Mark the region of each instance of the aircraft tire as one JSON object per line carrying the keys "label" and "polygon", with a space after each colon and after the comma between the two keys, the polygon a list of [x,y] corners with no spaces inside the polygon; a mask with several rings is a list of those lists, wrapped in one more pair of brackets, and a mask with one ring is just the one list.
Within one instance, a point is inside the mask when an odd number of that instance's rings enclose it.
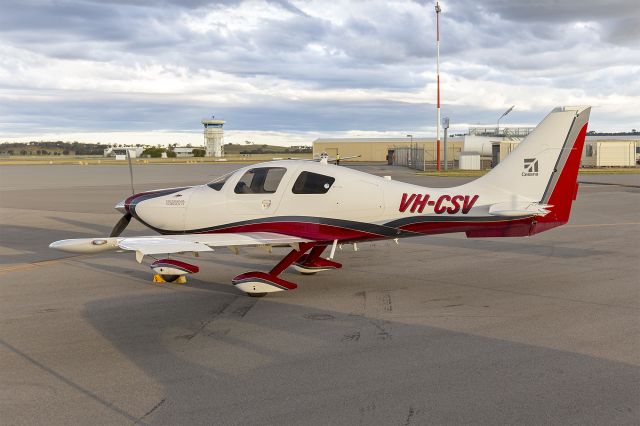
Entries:
{"label": "aircraft tire", "polygon": [[263,297],[267,295],[266,291],[265,293],[245,293],[250,297],[257,297],[255,298]]}
{"label": "aircraft tire", "polygon": [[176,281],[180,276],[181,275],[161,275],[161,276],[165,282],[169,282],[168,283]]}

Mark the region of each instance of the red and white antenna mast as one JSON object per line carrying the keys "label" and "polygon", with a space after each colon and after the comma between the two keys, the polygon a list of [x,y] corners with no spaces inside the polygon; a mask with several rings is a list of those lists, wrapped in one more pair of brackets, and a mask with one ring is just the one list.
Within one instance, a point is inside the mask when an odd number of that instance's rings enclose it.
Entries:
{"label": "red and white antenna mast", "polygon": [[440,38],[439,33],[439,17],[441,9],[437,0],[436,2],[435,8],[436,14],[436,63],[437,85],[437,109],[436,132],[436,136],[437,144],[436,148],[437,154],[437,171],[439,172],[441,169],[441,158],[440,149],[441,145],[440,138],[440,123],[441,119],[440,98],[440,86],[439,63]]}

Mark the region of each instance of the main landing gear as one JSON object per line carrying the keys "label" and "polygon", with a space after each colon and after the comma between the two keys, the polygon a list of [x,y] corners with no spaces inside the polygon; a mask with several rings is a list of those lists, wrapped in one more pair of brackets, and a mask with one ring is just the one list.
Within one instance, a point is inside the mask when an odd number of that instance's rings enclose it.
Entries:
{"label": "main landing gear", "polygon": [[[299,272],[305,275],[311,275],[331,269],[338,269],[342,267],[340,263],[320,257],[328,246],[314,243],[301,243],[298,248],[293,250],[268,272],[252,271],[238,275],[232,281],[234,286],[253,297],[261,297],[273,292],[292,290],[297,288],[297,284],[278,277],[291,265]],[[153,281],[157,283],[163,283],[168,282],[178,284],[186,284],[186,275],[199,272],[199,268],[195,265],[173,259],[158,259],[149,266],[155,273]],[[331,253],[335,252],[335,243]]]}
{"label": "main landing gear", "polygon": [[319,257],[328,246],[314,246],[308,254],[302,255],[293,265],[294,269],[304,275],[313,275],[319,272],[331,269],[338,269],[342,267],[341,263]]}
{"label": "main landing gear", "polygon": [[[253,297],[262,297],[268,293],[282,291],[293,290],[298,287],[296,284],[282,279],[277,276],[293,264],[295,269],[304,274],[314,274],[324,270],[341,268],[342,264],[326,259],[320,258],[321,253],[326,249],[325,245],[320,246],[313,243],[301,243],[298,250],[294,249],[267,273],[258,271],[246,272],[235,277],[232,282],[236,287]],[[310,249],[309,253],[305,254]]]}

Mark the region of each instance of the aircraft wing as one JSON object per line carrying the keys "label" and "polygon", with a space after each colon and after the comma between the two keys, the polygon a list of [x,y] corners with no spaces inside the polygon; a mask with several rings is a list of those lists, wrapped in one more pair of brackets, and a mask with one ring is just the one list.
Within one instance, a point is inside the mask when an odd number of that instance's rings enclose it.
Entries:
{"label": "aircraft wing", "polygon": [[311,240],[304,239],[281,234],[264,232],[246,233],[193,234],[162,235],[158,236],[125,237],[93,238],[72,239],[58,241],[51,243],[49,247],[67,252],[88,254],[112,250],[120,250],[135,251],[137,260],[141,261],[144,255],[180,253],[185,252],[200,252],[213,251],[213,247],[228,247],[233,251],[237,252],[238,247],[249,246],[291,246],[296,247],[298,243],[310,242]]}

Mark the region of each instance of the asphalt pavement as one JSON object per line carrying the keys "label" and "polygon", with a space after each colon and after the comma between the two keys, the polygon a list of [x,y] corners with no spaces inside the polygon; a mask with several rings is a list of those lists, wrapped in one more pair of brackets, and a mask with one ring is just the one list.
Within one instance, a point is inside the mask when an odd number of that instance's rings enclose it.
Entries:
{"label": "asphalt pavement", "polygon": [[[466,239],[464,235],[452,234],[360,245],[357,253],[347,246],[335,256],[344,268],[306,277],[289,270],[282,277],[300,284],[298,289],[257,299],[244,296],[229,283],[236,274],[251,270],[268,270],[286,251],[279,250],[244,249],[239,257],[222,249],[195,260],[202,269],[184,285],[151,283],[152,272],[129,253],[72,256],[46,247],[53,240],[107,235],[120,216],[112,207],[130,193],[128,170],[125,166],[0,166],[0,424],[25,424],[292,424],[398,425],[427,424],[523,424],[629,425],[640,423],[640,175],[584,175],[569,225],[529,238]],[[136,191],[206,182],[237,167],[233,165],[148,165],[134,168]],[[406,168],[367,164],[355,168],[426,186],[460,185],[472,179],[417,176]],[[141,225],[133,223],[125,235],[149,234]]]}

